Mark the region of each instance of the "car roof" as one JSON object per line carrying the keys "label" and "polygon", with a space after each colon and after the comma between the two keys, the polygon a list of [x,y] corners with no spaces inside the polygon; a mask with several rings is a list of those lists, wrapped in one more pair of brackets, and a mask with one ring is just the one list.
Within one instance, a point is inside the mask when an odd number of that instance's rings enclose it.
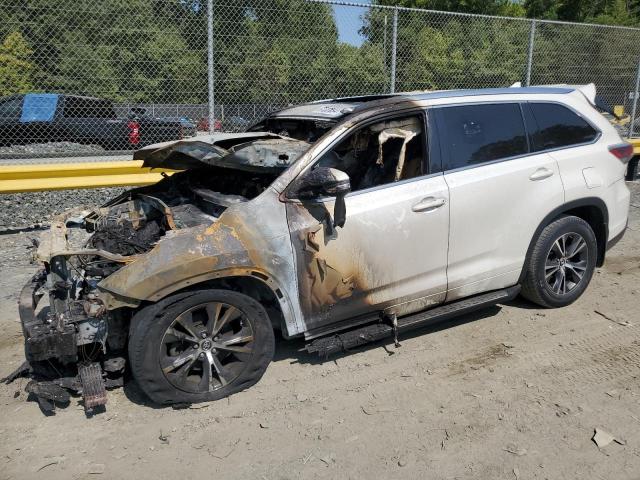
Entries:
{"label": "car roof", "polygon": [[271,114],[269,118],[307,118],[319,120],[337,121],[353,113],[380,106],[413,101],[423,101],[439,99],[492,95],[492,96],[503,95],[526,94],[530,95],[541,94],[568,94],[574,92],[575,88],[561,87],[511,87],[503,88],[467,89],[431,91],[405,92],[390,94],[337,98],[321,100],[285,108]]}

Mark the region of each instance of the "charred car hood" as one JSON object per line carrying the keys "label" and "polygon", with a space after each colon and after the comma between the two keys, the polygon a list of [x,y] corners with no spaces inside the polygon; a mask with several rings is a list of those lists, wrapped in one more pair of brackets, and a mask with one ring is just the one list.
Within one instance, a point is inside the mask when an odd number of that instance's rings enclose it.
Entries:
{"label": "charred car hood", "polygon": [[181,140],[161,143],[148,146],[135,152],[133,158],[137,160],[142,160],[144,167],[184,170],[201,167],[205,165],[222,167],[261,172],[270,171],[275,172],[282,171],[288,167],[294,162],[310,147],[310,143],[267,132],[247,132],[245,133],[218,133]]}

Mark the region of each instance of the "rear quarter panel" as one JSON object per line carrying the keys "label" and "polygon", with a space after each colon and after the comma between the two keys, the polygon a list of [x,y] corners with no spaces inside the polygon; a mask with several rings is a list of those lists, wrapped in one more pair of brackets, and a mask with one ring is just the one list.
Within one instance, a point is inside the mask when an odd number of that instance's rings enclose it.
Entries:
{"label": "rear quarter panel", "polygon": [[608,232],[608,239],[613,238],[625,228],[627,221],[630,198],[630,194],[624,180],[627,166],[609,152],[609,146],[623,142],[613,126],[598,112],[584,100],[576,96],[567,96],[566,103],[580,114],[601,132],[600,138],[592,144],[555,150],[548,153],[557,161],[565,192],[565,199],[566,203],[589,197],[597,197],[603,200],[607,208],[607,212],[609,219]]}

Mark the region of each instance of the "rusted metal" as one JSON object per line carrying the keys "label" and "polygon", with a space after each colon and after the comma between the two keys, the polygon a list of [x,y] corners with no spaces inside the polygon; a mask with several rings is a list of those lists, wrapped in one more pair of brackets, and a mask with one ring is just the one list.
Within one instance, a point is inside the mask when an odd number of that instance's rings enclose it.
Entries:
{"label": "rusted metal", "polygon": [[102,370],[99,363],[93,362],[91,363],[81,364],[78,369],[82,388],[82,392],[85,410],[90,410],[98,406],[106,405],[107,401],[107,397],[105,384],[102,378]]}

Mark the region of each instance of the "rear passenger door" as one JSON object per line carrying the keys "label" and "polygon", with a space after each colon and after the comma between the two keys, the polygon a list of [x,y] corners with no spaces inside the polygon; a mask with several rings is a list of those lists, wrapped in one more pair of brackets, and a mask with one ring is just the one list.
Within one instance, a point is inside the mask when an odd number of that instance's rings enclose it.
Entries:
{"label": "rear passenger door", "polygon": [[528,136],[521,104],[515,103],[482,103],[439,107],[432,110],[437,125],[445,180],[450,191],[450,222],[448,264],[448,289],[446,302],[486,291],[507,287],[517,283],[529,244],[536,229],[547,214],[564,202],[564,192],[556,161],[546,153],[533,153]]}

